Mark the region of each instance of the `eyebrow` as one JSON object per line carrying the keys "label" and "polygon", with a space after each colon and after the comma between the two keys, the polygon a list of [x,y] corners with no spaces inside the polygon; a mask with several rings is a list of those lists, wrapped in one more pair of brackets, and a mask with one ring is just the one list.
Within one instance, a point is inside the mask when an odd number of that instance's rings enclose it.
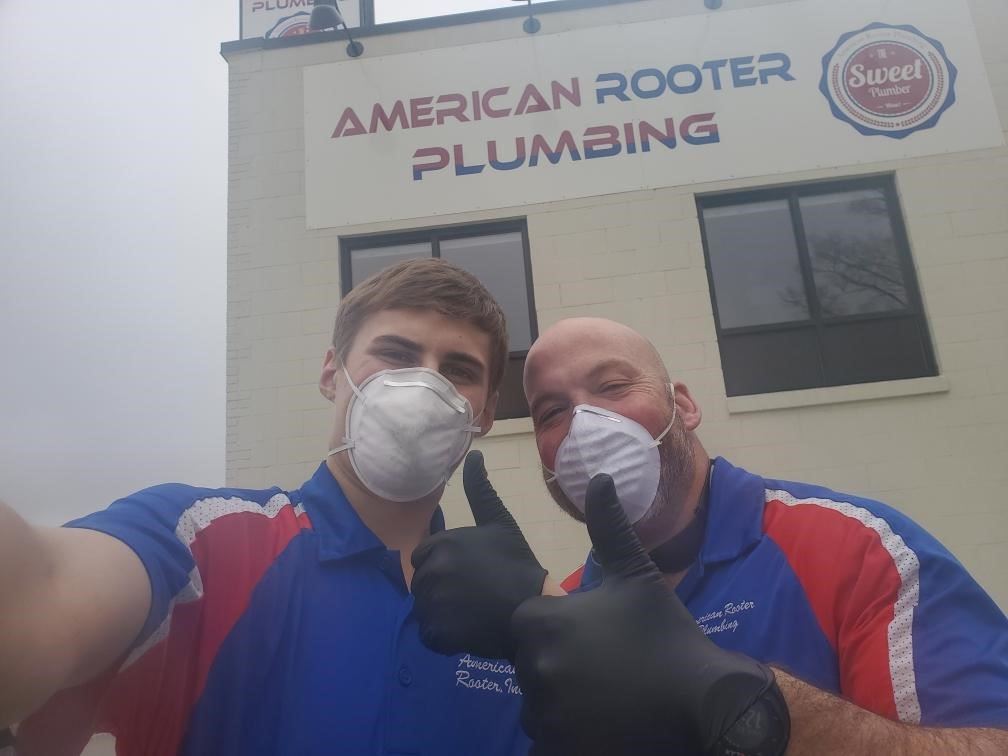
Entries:
{"label": "eyebrow", "polygon": [[[602,361],[590,370],[585,376],[588,381],[597,380],[599,376],[612,369],[624,369],[636,375],[641,373],[640,369],[631,362],[622,358],[611,358]],[[564,395],[558,392],[548,392],[535,398],[530,405],[530,414],[534,420],[541,404],[552,401],[561,401],[565,399]]]}
{"label": "eyebrow", "polygon": [[588,380],[597,379],[600,375],[605,373],[610,370],[617,369],[625,370],[635,375],[639,375],[641,372],[640,368],[624,358],[611,358],[601,362],[594,367],[585,375]]}
{"label": "eyebrow", "polygon": [[[393,334],[383,334],[374,338],[371,343],[370,348],[378,348],[390,346],[400,348],[415,354],[423,352],[423,345],[401,336]],[[482,379],[486,368],[484,363],[474,356],[465,352],[454,351],[444,354],[444,360],[466,364],[477,372],[477,378]]]}
{"label": "eyebrow", "polygon": [[381,335],[374,338],[371,343],[370,347],[392,346],[404,349],[413,352],[418,352],[422,351],[422,345],[409,339],[396,335],[387,334]]}

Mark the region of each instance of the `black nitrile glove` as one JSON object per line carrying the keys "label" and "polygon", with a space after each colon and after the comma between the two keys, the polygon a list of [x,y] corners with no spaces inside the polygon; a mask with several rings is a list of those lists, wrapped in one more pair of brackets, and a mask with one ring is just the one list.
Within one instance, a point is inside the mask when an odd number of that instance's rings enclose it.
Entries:
{"label": "black nitrile glove", "polygon": [[465,459],[463,470],[463,486],[477,526],[446,530],[431,536],[419,545],[411,557],[415,572],[411,585],[422,641],[432,650],[445,654],[467,652],[490,658],[511,658],[510,623],[512,613],[526,599],[541,594],[547,572],[538,562],[517,524],[488,480],[481,452],[472,450]]}
{"label": "black nitrile glove", "polygon": [[599,588],[565,597],[540,597],[527,600],[511,617],[517,673],[524,694],[522,725],[534,742],[534,756],[685,754],[706,753],[765,690],[775,683],[772,670],[747,657],[720,649],[706,638],[645,552],[625,516],[609,475],[596,475],[590,482],[586,496],[586,521],[596,557],[607,574]]}

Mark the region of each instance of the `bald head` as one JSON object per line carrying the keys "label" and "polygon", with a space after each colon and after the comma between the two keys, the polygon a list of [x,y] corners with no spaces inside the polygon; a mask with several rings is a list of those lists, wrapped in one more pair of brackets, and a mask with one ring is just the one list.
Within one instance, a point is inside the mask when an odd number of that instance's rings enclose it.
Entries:
{"label": "bald head", "polygon": [[529,395],[530,384],[534,388],[538,375],[559,361],[565,362],[576,357],[600,361],[607,359],[626,359],[663,383],[668,382],[668,374],[660,355],[649,340],[628,326],[609,319],[590,317],[577,317],[559,321],[541,334],[529,351],[526,359],[524,377],[525,392]]}
{"label": "bald head", "polygon": [[[541,463],[547,471],[556,470],[557,452],[571,428],[575,410],[580,404],[603,409],[637,422],[656,440],[667,432],[659,448],[662,476],[652,515],[636,529],[643,541],[657,543],[678,530],[680,513],[695,511],[684,504],[697,499],[705,481],[707,456],[694,432],[701,420],[700,409],[683,383],[672,384],[660,355],[650,341],[627,326],[607,319],[582,317],[562,320],[543,332],[527,354],[524,383]],[[577,509],[555,482],[548,482],[548,489],[559,506],[576,518],[581,518]]]}

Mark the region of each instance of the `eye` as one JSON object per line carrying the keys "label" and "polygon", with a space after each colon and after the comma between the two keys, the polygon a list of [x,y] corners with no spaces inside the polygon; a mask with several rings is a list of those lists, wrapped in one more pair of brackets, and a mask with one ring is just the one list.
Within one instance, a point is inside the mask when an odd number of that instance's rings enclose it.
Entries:
{"label": "eye", "polygon": [[475,382],[476,378],[475,373],[471,370],[458,365],[448,365],[441,370],[442,374],[454,382],[467,382],[465,383]]}
{"label": "eye", "polygon": [[555,406],[553,407],[549,407],[542,411],[539,415],[536,422],[540,425],[545,424],[557,418],[561,415],[563,408],[560,406]]}
{"label": "eye", "polygon": [[600,393],[614,393],[623,390],[627,385],[626,381],[612,381],[604,384],[600,387]]}
{"label": "eye", "polygon": [[387,349],[379,351],[379,356],[389,362],[402,363],[412,362],[413,356],[410,354],[401,350]]}

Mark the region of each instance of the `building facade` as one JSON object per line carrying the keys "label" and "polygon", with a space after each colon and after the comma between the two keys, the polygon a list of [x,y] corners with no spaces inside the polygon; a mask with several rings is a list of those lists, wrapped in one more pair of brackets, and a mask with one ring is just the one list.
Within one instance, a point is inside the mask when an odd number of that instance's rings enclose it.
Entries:
{"label": "building facade", "polygon": [[[524,7],[355,29],[365,53],[350,59],[342,31],[228,43],[221,48],[230,66],[227,473],[228,485],[297,487],[319,465],[334,418],[316,385],[341,294],[389,262],[429,254],[453,260],[475,272],[503,303],[510,321],[512,355],[497,424],[480,442],[492,480],[547,568],[561,576],[579,566],[587,550],[586,531],[548,500],[520,384],[524,353],[540,331],[562,318],[590,314],[625,322],[654,341],[675,380],[685,382],[704,411],[699,435],[708,451],[766,476],[809,481],[886,501],[915,518],[951,549],[1004,608],[1008,603],[1008,212],[1008,48],[1003,43],[1008,7],[1002,0],[733,0],[712,11],[699,0],[561,0],[537,8],[538,33],[523,31]],[[452,482],[444,501],[449,526],[471,522],[460,486]]]}

